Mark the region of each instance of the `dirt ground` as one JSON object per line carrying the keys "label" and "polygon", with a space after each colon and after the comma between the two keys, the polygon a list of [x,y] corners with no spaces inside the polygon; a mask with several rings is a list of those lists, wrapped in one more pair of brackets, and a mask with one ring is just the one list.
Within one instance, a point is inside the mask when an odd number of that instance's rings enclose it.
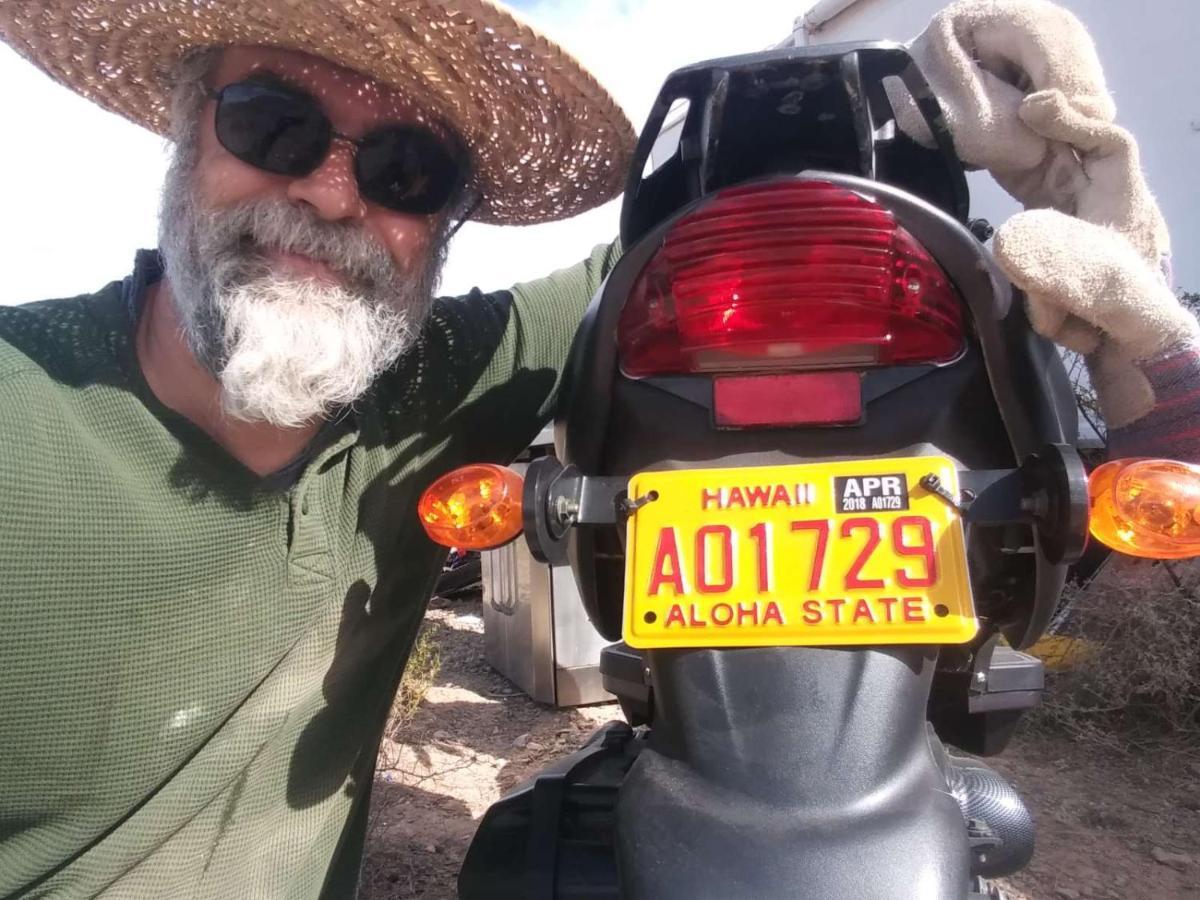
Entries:
{"label": "dirt ground", "polygon": [[[479,818],[491,803],[556,758],[578,747],[597,726],[621,715],[615,703],[564,711],[536,704],[488,666],[483,658],[483,627],[479,602],[433,601],[425,624],[441,648],[441,671],[416,716],[395,741],[385,740],[379,760],[361,897],[365,900],[442,900],[455,897],[456,873]],[[1086,900],[1090,898],[1200,898],[1200,757],[1172,756],[1136,759],[1104,759],[1068,743],[1020,734],[1004,755],[989,761],[1014,782],[1035,815],[1039,844],[1032,864],[1005,885],[1009,900]]]}

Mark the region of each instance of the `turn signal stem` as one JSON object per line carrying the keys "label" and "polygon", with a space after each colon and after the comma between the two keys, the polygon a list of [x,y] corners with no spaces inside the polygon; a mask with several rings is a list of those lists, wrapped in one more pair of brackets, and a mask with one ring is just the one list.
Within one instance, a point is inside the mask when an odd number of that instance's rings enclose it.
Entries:
{"label": "turn signal stem", "polygon": [[1115,550],[1133,556],[1157,559],[1176,559],[1200,556],[1200,467],[1178,461],[1158,459],[1111,460],[1094,470],[1089,479],[1089,530],[1096,539]]}
{"label": "turn signal stem", "polygon": [[516,538],[522,532],[522,502],[523,480],[518,473],[505,467],[491,464],[473,464],[456,469],[442,476],[427,488],[418,502],[418,514],[427,534],[434,542],[443,546],[469,550],[494,549]]}

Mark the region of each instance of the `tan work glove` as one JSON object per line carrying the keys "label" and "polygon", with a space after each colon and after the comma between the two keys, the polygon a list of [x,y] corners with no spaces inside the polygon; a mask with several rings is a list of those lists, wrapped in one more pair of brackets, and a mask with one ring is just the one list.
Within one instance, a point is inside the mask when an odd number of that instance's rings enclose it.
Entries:
{"label": "tan work glove", "polygon": [[[1027,208],[999,229],[995,241],[996,260],[1013,282],[1027,293],[1030,320],[1038,332],[1084,355],[1108,425],[1120,429],[1145,415],[1155,406],[1155,393],[1139,364],[1200,341],[1200,325],[1179,303],[1168,285],[1169,238],[1165,222],[1143,178],[1136,141],[1113,121],[1115,112],[1091,38],[1074,15],[1044,0],[964,0],[942,10],[910,48],[943,108],[959,155],[969,164],[984,167]],[[914,121],[915,107],[892,92],[900,127],[925,144],[933,138]]]}

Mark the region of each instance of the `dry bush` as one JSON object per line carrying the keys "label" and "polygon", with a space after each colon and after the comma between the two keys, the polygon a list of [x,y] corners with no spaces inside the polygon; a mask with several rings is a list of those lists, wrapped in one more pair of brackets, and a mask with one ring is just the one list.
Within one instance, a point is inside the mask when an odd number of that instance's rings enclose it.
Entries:
{"label": "dry bush", "polygon": [[1118,750],[1142,750],[1152,745],[1185,744],[1200,750],[1200,594],[1190,565],[1144,563],[1114,558],[1100,578],[1068,595],[1069,611],[1058,631],[1070,660],[1065,670],[1048,673],[1045,699],[1032,718],[1038,724],[1065,732],[1076,739]]}
{"label": "dry bush", "polygon": [[440,671],[441,659],[439,647],[428,628],[423,625],[414,644],[398,691],[394,699],[384,733],[389,739],[396,740],[405,727],[412,721],[426,694]]}

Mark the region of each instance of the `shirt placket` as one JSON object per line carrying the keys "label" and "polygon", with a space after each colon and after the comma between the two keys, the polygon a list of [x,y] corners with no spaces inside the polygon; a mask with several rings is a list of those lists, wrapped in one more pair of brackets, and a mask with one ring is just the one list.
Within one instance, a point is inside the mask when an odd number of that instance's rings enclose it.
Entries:
{"label": "shirt placket", "polygon": [[[340,479],[340,469],[345,463],[345,457],[355,440],[355,434],[345,434],[315,457],[308,465],[290,492],[289,505],[291,524],[288,554],[289,578],[295,582],[317,585],[326,584],[335,577],[333,524],[338,520],[337,510],[332,505],[340,500],[340,492],[329,489],[330,482]],[[335,457],[342,457],[331,465]]]}

